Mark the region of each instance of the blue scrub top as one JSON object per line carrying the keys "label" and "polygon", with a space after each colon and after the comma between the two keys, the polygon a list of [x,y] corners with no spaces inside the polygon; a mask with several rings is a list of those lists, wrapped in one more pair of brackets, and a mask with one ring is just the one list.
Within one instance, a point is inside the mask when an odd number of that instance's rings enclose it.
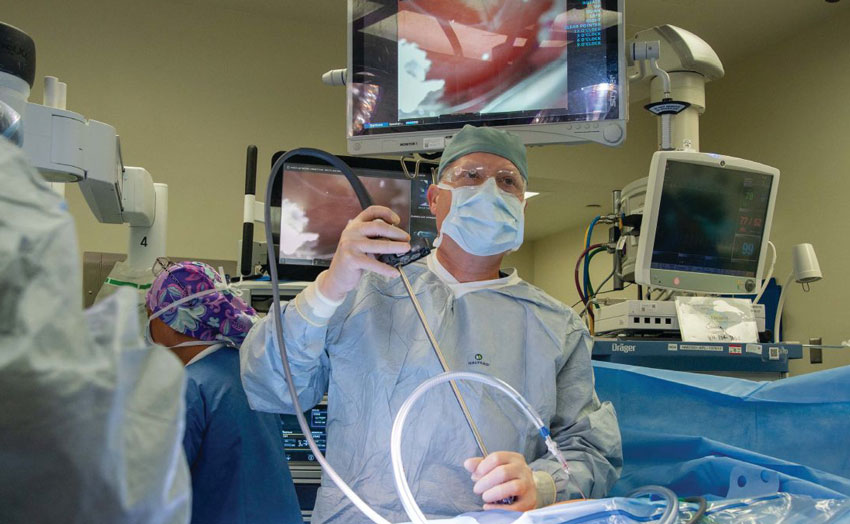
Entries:
{"label": "blue scrub top", "polygon": [[185,450],[192,477],[192,523],[303,523],[293,482],[286,460],[279,416],[251,410],[241,383],[238,349],[224,347],[187,366]]}

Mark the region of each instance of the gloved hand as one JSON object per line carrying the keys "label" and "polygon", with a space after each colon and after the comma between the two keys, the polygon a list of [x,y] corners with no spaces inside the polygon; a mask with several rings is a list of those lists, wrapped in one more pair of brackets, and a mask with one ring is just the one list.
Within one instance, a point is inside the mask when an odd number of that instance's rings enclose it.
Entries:
{"label": "gloved hand", "polygon": [[329,269],[322,273],[317,282],[319,291],[327,298],[335,301],[342,300],[348,292],[355,288],[359,282],[364,270],[371,271],[392,278],[399,275],[397,270],[375,259],[373,255],[386,254],[402,254],[411,250],[409,234],[396,226],[400,223],[400,217],[389,208],[381,206],[370,206],[349,223],[343,231]]}
{"label": "gloved hand", "polygon": [[[481,495],[485,503],[483,510],[500,509],[515,511],[527,511],[535,508],[537,504],[537,492],[531,468],[527,464],[523,455],[513,452],[500,451],[489,454],[486,458],[477,457],[468,459],[464,462],[464,466],[472,475],[472,479],[475,483],[473,489],[474,493]],[[516,497],[515,502],[509,505],[497,503],[510,497]]]}

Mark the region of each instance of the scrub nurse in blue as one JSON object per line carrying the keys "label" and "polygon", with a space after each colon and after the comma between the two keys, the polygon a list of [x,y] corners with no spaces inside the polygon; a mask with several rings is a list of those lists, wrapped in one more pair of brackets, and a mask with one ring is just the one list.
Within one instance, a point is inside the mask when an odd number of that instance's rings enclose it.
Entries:
{"label": "scrub nurse in blue", "polygon": [[279,416],[251,410],[240,381],[239,366],[239,348],[246,335],[257,319],[256,312],[230,290],[222,278],[212,267],[200,262],[183,262],[177,264],[163,263],[154,271],[159,273],[148,293],[146,303],[149,316],[147,338],[171,349],[186,366],[186,425],[184,447],[192,478],[192,523],[298,523],[302,521],[294,487],[286,461]]}

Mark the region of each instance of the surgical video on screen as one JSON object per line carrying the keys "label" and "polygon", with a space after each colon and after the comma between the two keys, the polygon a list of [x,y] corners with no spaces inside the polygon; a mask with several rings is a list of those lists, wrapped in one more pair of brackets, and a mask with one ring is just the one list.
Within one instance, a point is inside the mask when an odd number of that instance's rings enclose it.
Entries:
{"label": "surgical video on screen", "polygon": [[[313,263],[332,260],[342,232],[350,220],[357,216],[362,210],[359,202],[346,178],[338,171],[330,167],[301,164],[288,164],[284,166],[280,215],[280,263]],[[356,173],[375,204],[388,207],[397,213],[401,219],[399,227],[431,244],[436,236],[436,223],[428,208],[426,196],[428,181],[394,177],[378,171],[367,173],[361,171]]]}
{"label": "surgical video on screen", "polygon": [[651,267],[655,269],[687,271],[754,278],[757,272],[772,184],[772,176],[738,171],[732,169],[670,161],[667,163],[659,210]]}
{"label": "surgical video on screen", "polygon": [[495,125],[503,123],[521,124],[618,118],[619,73],[617,39],[617,2],[608,0],[470,0],[451,2],[439,0],[387,0],[380,2],[357,2],[354,14],[351,99],[352,117],[349,133],[357,135],[453,127],[464,122],[486,121]]}

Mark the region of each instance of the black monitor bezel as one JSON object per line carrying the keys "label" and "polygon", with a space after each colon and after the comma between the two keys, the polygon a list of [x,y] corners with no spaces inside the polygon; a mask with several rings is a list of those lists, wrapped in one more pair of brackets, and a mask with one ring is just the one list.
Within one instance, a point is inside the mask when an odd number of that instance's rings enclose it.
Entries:
{"label": "black monitor bezel", "polygon": [[[605,64],[609,77],[617,79],[619,93],[615,105],[601,118],[589,118],[588,113],[561,113],[557,111],[541,110],[514,111],[507,113],[495,113],[485,117],[480,114],[471,115],[444,115],[434,118],[429,118],[427,123],[415,125],[403,125],[369,128],[355,134],[349,134],[348,139],[378,138],[427,132],[459,130],[465,125],[501,127],[564,124],[592,122],[603,123],[627,119],[628,108],[627,89],[628,80],[624,72],[627,66],[623,53],[620,49],[623,45],[620,41],[623,37],[623,30],[619,25],[602,29],[603,39],[607,47],[613,46],[618,50],[615,57],[608,56]],[[397,10],[386,4],[365,16],[349,22],[349,58],[350,82],[357,83],[362,81],[362,77],[370,75],[369,68],[363,61],[363,50],[367,47],[364,40],[368,37],[380,41],[380,37],[366,35],[358,30],[364,25],[363,17],[371,20],[379,16],[394,16]],[[622,0],[602,0],[604,8],[622,13],[624,8]],[[351,122],[351,94],[349,89],[346,94],[349,107],[347,117],[349,129]],[[396,0],[380,0],[389,4]],[[577,49],[573,49],[574,53],[582,53]],[[389,69],[387,73],[395,73]],[[540,115],[544,115],[542,123]],[[391,68],[393,64],[385,66]]]}

